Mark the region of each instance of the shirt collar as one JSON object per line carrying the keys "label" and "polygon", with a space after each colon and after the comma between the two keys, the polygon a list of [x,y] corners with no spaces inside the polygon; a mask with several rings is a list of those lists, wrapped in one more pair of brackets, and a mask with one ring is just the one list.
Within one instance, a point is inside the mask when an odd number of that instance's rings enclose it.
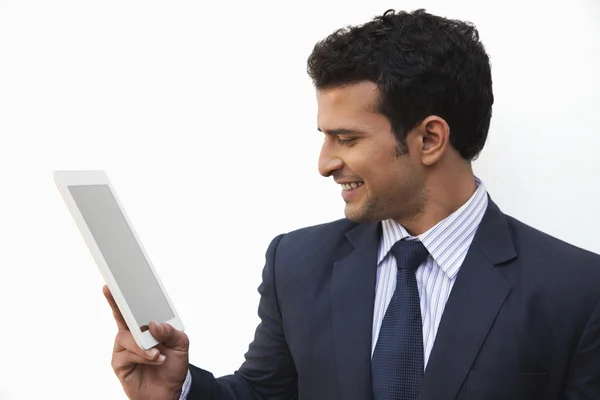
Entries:
{"label": "shirt collar", "polygon": [[459,270],[452,267],[452,263],[447,261],[453,256],[453,252],[448,251],[448,241],[459,243],[472,240],[476,230],[461,229],[461,227],[474,224],[479,224],[488,203],[487,191],[483,182],[475,176],[477,187],[475,192],[467,202],[454,212],[424,233],[415,237],[410,235],[402,225],[391,219],[382,221],[382,228],[383,234],[378,257],[378,265],[383,261],[390,251],[393,244],[402,239],[412,240],[417,239],[421,241],[436,262],[452,280]]}

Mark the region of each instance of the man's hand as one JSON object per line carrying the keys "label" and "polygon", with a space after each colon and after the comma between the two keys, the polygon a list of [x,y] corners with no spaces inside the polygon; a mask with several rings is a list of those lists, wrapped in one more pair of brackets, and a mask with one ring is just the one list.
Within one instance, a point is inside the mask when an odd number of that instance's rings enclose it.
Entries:
{"label": "man's hand", "polygon": [[137,345],[122,316],[107,286],[103,286],[103,292],[111,307],[118,327],[118,332],[116,336],[112,356],[112,368],[120,381],[127,396],[133,400],[153,400],[178,399],[187,374],[189,341],[187,335],[183,332],[175,330],[171,325],[150,323],[149,329],[153,337],[162,343],[146,352]]}

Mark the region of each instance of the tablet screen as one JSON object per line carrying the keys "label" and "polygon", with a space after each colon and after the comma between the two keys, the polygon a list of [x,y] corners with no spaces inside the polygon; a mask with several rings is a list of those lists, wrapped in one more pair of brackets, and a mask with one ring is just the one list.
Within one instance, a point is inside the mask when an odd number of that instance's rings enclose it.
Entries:
{"label": "tablet screen", "polygon": [[128,304],[141,331],[147,330],[147,326],[150,321],[164,322],[174,318],[174,314],[170,307],[114,197],[108,185],[80,185],[68,187],[112,274]]}

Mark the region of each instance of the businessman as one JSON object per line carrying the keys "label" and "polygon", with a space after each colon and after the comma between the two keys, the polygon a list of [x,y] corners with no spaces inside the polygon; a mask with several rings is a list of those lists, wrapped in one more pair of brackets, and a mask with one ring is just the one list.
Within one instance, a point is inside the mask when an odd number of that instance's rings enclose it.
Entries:
{"label": "businessman", "polygon": [[362,25],[338,30],[316,45],[308,60],[308,72],[314,83],[318,105],[317,126],[324,136],[318,167],[321,174],[341,186],[346,218],[277,236],[269,246],[260,286],[259,323],[242,365],[233,374],[218,378],[188,362],[188,336],[167,325],[150,324],[150,333],[163,342],[154,354],[138,349],[106,287],[104,291],[119,326],[111,365],[130,399],[246,400],[287,399],[316,400],[499,400],[600,400],[600,256],[551,237],[503,213],[488,193],[484,183],[474,175],[471,164],[484,147],[492,114],[493,94],[489,59],[473,25],[443,18],[418,10],[410,13],[390,11]]}

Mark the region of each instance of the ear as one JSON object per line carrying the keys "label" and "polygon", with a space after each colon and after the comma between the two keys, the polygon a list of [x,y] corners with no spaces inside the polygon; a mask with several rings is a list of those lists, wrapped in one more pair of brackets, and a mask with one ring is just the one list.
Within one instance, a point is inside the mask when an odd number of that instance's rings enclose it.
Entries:
{"label": "ear", "polygon": [[431,166],[438,162],[447,151],[450,144],[450,128],[444,119],[433,115],[426,118],[421,124],[419,129],[421,142],[420,154],[422,163],[427,166]]}

